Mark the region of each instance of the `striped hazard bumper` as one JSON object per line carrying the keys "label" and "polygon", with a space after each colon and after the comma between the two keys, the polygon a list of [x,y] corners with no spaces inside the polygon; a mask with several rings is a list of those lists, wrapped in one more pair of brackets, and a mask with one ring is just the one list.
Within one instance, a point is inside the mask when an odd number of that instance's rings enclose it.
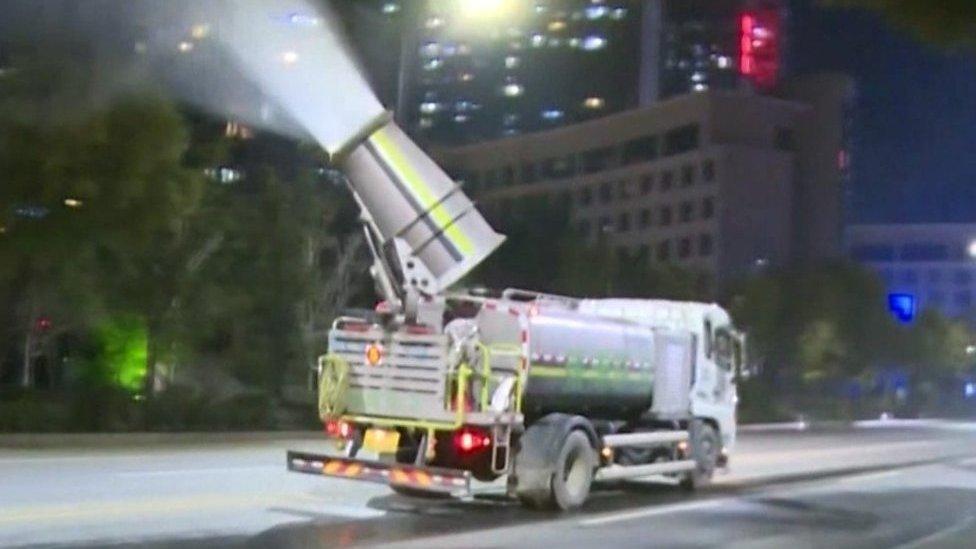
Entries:
{"label": "striped hazard bumper", "polygon": [[329,456],[302,452],[290,451],[286,453],[288,471],[317,475],[366,481],[406,487],[413,489],[454,496],[470,495],[471,483],[471,474],[467,471],[449,469],[418,467],[405,464],[371,461]]}

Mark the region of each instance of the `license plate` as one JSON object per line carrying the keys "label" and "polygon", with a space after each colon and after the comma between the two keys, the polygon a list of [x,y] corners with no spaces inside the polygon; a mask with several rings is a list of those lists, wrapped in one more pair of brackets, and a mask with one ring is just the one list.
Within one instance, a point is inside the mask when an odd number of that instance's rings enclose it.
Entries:
{"label": "license plate", "polygon": [[385,454],[394,453],[397,451],[400,433],[394,430],[374,429],[368,429],[365,434],[363,448],[367,451],[375,452],[379,454]]}

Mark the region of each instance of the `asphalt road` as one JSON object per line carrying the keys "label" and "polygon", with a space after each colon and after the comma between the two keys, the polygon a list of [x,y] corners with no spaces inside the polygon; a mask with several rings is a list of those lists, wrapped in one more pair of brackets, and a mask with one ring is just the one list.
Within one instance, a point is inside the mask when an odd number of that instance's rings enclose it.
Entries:
{"label": "asphalt road", "polygon": [[394,495],[384,486],[288,473],[283,469],[285,449],[324,450],[331,445],[314,440],[168,446],[114,449],[0,450],[0,546],[37,545],[95,546],[145,544],[156,546],[305,547],[380,545],[403,547],[619,547],[973,547],[976,539],[976,424],[937,422],[875,422],[831,432],[778,430],[742,433],[728,472],[721,474],[712,487],[691,497],[670,486],[640,483],[600,487],[582,511],[567,515],[525,511],[516,504],[488,496],[464,502],[413,500]]}

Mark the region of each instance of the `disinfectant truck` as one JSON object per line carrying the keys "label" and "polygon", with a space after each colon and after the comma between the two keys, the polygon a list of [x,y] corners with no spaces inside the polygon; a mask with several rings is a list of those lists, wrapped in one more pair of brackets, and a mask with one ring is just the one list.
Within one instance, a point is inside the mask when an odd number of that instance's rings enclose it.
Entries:
{"label": "disinfectant truck", "polygon": [[743,339],[720,306],[702,303],[628,299],[582,299],[511,289],[495,293],[454,291],[452,287],[503,242],[459,187],[386,114],[369,122],[334,151],[333,157],[358,205],[373,261],[370,271],[382,300],[373,313],[335,318],[328,339],[328,353],[319,359],[316,369],[319,413],[328,436],[338,439],[339,449],[330,455],[290,451],[286,461],[291,471],[389,484],[393,490],[406,494],[466,497],[486,482],[533,508],[573,509],[585,502],[593,482],[650,477],[669,480],[690,490],[706,482],[727,460],[736,435],[736,372],[743,359]]}

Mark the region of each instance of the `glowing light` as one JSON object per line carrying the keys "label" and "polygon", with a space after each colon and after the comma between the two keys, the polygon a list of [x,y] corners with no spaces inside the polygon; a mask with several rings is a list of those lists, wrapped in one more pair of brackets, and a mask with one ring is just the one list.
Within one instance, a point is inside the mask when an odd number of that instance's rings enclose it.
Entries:
{"label": "glowing light", "polygon": [[549,23],[548,28],[549,31],[561,31],[565,29],[566,25],[565,21],[560,20],[556,20]]}
{"label": "glowing light", "polygon": [[428,101],[420,104],[419,109],[421,113],[428,114],[433,114],[437,112],[441,109],[441,105],[436,102],[432,102]]}
{"label": "glowing light", "polygon": [[964,389],[964,394],[965,398],[973,398],[976,394],[976,383],[972,382],[966,382]]}
{"label": "glowing light", "polygon": [[180,53],[187,53],[191,52],[194,48],[194,43],[187,41],[183,41],[179,43],[177,48]]}
{"label": "glowing light", "polygon": [[974,259],[976,259],[976,238],[969,243],[969,244],[967,248],[967,252],[970,257]]}
{"label": "glowing light", "polygon": [[888,295],[888,301],[889,309],[894,316],[900,321],[904,323],[909,323],[915,318],[916,306],[915,296],[911,294],[901,293],[894,293]]}
{"label": "glowing light", "polygon": [[459,0],[459,8],[462,14],[468,17],[477,19],[496,18],[509,12],[513,7],[513,3],[509,0]]}
{"label": "glowing light", "polygon": [[752,39],[754,30],[755,20],[753,16],[749,14],[744,14],[741,18],[740,57],[740,70],[743,75],[751,75],[755,72],[753,53],[753,43]]}
{"label": "glowing light", "polygon": [[602,109],[605,105],[605,101],[602,97],[587,97],[583,102],[583,106],[588,109]]}
{"label": "glowing light", "polygon": [[546,40],[545,36],[541,34],[533,34],[531,37],[530,42],[533,47],[541,47],[545,44]]}
{"label": "glowing light", "polygon": [[375,366],[379,365],[382,358],[382,351],[378,345],[372,344],[366,348],[365,357],[367,363],[371,366]]}
{"label": "glowing light", "polygon": [[524,88],[522,85],[515,83],[508,83],[503,88],[503,94],[507,97],[516,97],[521,96],[524,92]]}
{"label": "glowing light", "polygon": [[201,40],[209,36],[211,29],[209,24],[195,24],[191,29],[191,36],[197,40]]}
{"label": "glowing light", "polygon": [[75,209],[83,207],[83,202],[81,200],[74,198],[66,198],[63,202],[65,206],[71,208]]}
{"label": "glowing light", "polygon": [[293,65],[298,62],[299,58],[299,54],[294,51],[287,51],[282,54],[282,62],[287,65]]}
{"label": "glowing light", "polygon": [[504,64],[507,69],[512,69],[516,68],[520,65],[521,61],[518,56],[510,55],[505,58]]}
{"label": "glowing light", "polygon": [[592,35],[584,38],[582,42],[582,48],[587,51],[593,51],[601,49],[605,47],[607,42],[605,38],[601,36],[596,35]]}
{"label": "glowing light", "polygon": [[473,80],[474,78],[474,74],[469,72],[467,72],[459,75],[459,80],[463,82],[469,82]]}
{"label": "glowing light", "polygon": [[387,2],[382,6],[381,10],[383,14],[389,15],[397,13],[401,10],[400,5],[396,2]]}
{"label": "glowing light", "polygon": [[564,111],[557,109],[549,109],[541,111],[541,118],[548,120],[556,120],[561,119],[564,115]]}

